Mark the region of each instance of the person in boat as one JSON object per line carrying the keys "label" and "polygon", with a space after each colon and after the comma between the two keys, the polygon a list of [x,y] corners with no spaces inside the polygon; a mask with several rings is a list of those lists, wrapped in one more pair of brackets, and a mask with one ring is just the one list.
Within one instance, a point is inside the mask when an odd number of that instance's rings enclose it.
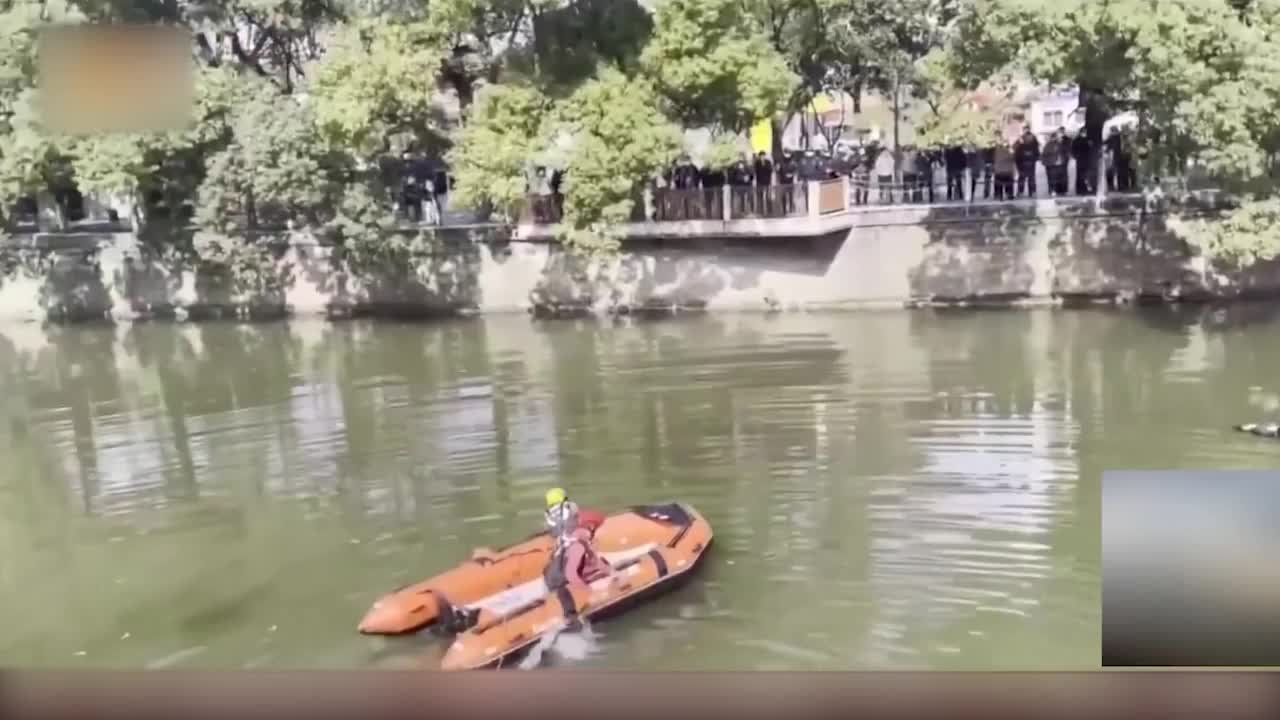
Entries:
{"label": "person in boat", "polygon": [[549,590],[554,591],[564,587],[585,587],[596,580],[613,574],[613,568],[594,548],[594,537],[597,530],[604,521],[604,515],[591,509],[578,510],[574,528],[560,538],[544,573],[544,579]]}
{"label": "person in boat", "polygon": [[546,509],[544,515],[547,527],[552,536],[556,538],[564,537],[574,529],[580,509],[573,501],[569,499],[565,490],[558,487],[547,491],[545,498]]}
{"label": "person in boat", "polygon": [[547,491],[545,496],[546,510],[544,515],[547,527],[553,537],[561,537],[572,531],[576,525],[578,514],[583,509],[568,497],[566,491],[562,488],[557,487]]}

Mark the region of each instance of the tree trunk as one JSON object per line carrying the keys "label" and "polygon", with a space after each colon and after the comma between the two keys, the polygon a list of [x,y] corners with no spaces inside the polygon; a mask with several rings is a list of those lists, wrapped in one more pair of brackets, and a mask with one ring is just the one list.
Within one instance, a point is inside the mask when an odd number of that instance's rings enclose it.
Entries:
{"label": "tree trunk", "polygon": [[1081,82],[1079,86],[1079,104],[1085,108],[1085,133],[1090,143],[1095,185],[1095,197],[1105,197],[1107,189],[1106,182],[1105,150],[1103,146],[1105,122],[1110,118],[1105,96]]}
{"label": "tree trunk", "polygon": [[900,144],[901,94],[899,73],[895,68],[893,84],[893,102],[892,106],[893,120],[894,183],[902,183],[901,151]]}
{"label": "tree trunk", "polygon": [[783,152],[783,136],[787,123],[779,121],[779,116],[775,114],[770,118],[771,128],[771,152],[773,161],[775,164],[781,159]]}

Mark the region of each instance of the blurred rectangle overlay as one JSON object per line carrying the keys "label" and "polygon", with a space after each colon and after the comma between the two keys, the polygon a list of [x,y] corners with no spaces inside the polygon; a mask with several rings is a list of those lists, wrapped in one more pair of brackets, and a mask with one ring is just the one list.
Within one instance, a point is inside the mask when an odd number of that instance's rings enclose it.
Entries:
{"label": "blurred rectangle overlay", "polygon": [[596,673],[565,671],[444,673],[422,672],[238,673],[151,672],[147,673],[11,673],[0,677],[0,716],[11,719],[58,717],[119,718],[123,720],[304,717],[313,720],[333,718],[577,718],[732,717],[737,719],[827,717],[951,717],[970,714],[984,718],[1150,717],[1155,718],[1280,717],[1280,676],[1261,673],[1138,672],[1041,674],[1029,673]]}
{"label": "blurred rectangle overlay", "polygon": [[190,31],[179,27],[133,24],[76,24],[53,26],[41,32],[38,42],[38,97],[42,124],[49,130],[72,134],[135,133],[183,129],[191,122],[194,94],[193,40]]}
{"label": "blurred rectangle overlay", "polygon": [[1102,505],[1102,665],[1109,667],[1187,667],[1280,668],[1280,471],[1176,471],[1116,471],[1103,474]]}

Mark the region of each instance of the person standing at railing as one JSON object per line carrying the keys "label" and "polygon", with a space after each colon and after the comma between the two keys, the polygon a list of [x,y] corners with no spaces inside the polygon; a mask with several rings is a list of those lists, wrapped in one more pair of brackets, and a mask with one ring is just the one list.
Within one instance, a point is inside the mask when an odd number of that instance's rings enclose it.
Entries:
{"label": "person standing at railing", "polygon": [[696,205],[693,201],[694,192],[700,185],[700,174],[698,169],[687,154],[682,154],[673,173],[673,181],[676,192],[667,205],[667,212],[669,217],[674,220],[685,220],[690,219]]}
{"label": "person standing at railing", "polygon": [[1092,193],[1096,182],[1092,143],[1087,136],[1085,129],[1080,128],[1071,142],[1071,153],[1075,161],[1075,191],[1077,195],[1084,196]]}
{"label": "person standing at railing", "polygon": [[[1135,151],[1138,146],[1136,128],[1131,125],[1121,130],[1123,154],[1122,172],[1123,184],[1127,192],[1134,192],[1138,190],[1137,177],[1137,168],[1138,164]],[[1185,169],[1184,163],[1179,173]]]}
{"label": "person standing at railing", "polygon": [[795,183],[798,167],[795,159],[790,150],[784,150],[782,158],[777,167],[777,178],[781,195],[782,211],[784,215],[790,215],[795,212],[796,205],[795,198],[796,187]]}
{"label": "person standing at railing", "polygon": [[753,171],[755,178],[755,182],[758,187],[767,187],[772,184],[774,168],[771,160],[765,151],[758,152],[753,161]]}
{"label": "person standing at railing", "polygon": [[728,182],[731,186],[731,196],[733,200],[732,216],[737,217],[751,215],[755,212],[754,205],[751,201],[752,170],[745,157],[738,160],[731,168]]}
{"label": "person standing at railing", "polygon": [[993,150],[994,161],[993,165],[995,184],[995,199],[1000,200],[1011,200],[1014,196],[1014,181],[1017,165],[1013,147],[1001,137]]}
{"label": "person standing at railing", "polygon": [[677,168],[675,174],[676,188],[682,190],[691,190],[699,187],[700,174],[698,169],[694,164],[688,155],[683,155]]}
{"label": "person standing at railing", "polygon": [[1072,157],[1071,145],[1072,141],[1065,128],[1061,126],[1057,132],[1059,143],[1058,168],[1058,185],[1057,192],[1060,197],[1065,197],[1070,193],[1069,168]]}
{"label": "person standing at railing", "polygon": [[904,145],[900,153],[901,191],[901,199],[902,203],[919,202],[919,197],[917,162],[917,149],[912,145]]}
{"label": "person standing at railing", "polygon": [[864,206],[868,203],[869,195],[869,183],[873,159],[872,151],[875,146],[865,146],[855,150],[850,180],[852,188],[854,205]]}
{"label": "person standing at railing", "polygon": [[947,201],[964,201],[964,174],[969,161],[964,147],[957,143],[951,143],[944,152],[944,160],[947,178]]}
{"label": "person standing at railing", "polygon": [[1105,180],[1108,193],[1117,191],[1116,174],[1116,157],[1119,152],[1119,129],[1113,126],[1104,140],[1103,158],[1105,165]]}
{"label": "person standing at railing", "polygon": [[1059,129],[1056,133],[1050,136],[1043,148],[1042,158],[1046,173],[1046,178],[1049,192],[1051,196],[1057,196],[1065,194],[1065,177],[1067,170],[1068,155],[1065,151],[1065,130]]}
{"label": "person standing at railing", "polygon": [[[966,149],[966,162],[969,178],[969,198],[971,202],[977,199],[977,190],[978,184],[984,173],[985,167],[983,149],[971,142]],[[986,197],[989,198],[990,188],[990,180],[988,176],[986,186]]]}
{"label": "person standing at railing", "polygon": [[777,167],[778,185],[789,185],[794,184],[798,171],[798,163],[790,150],[784,150],[782,158]]}
{"label": "person standing at railing", "polygon": [[563,208],[564,198],[561,191],[564,174],[564,170],[556,169],[551,172],[548,184],[555,218],[558,223],[563,216]]}
{"label": "person standing at railing", "polygon": [[1039,141],[1027,125],[1014,147],[1015,158],[1017,166],[1017,193],[1019,197],[1025,196],[1031,199],[1037,195],[1037,166],[1041,157],[1041,150]]}
{"label": "person standing at railing", "polygon": [[984,198],[989,200],[994,180],[994,173],[995,151],[1000,139],[997,133],[992,142],[983,148],[982,152],[984,179]]}
{"label": "person standing at railing", "polygon": [[410,176],[405,178],[402,190],[402,199],[407,221],[416,223],[422,221],[423,205],[423,194],[415,179]]}
{"label": "person standing at railing", "polygon": [[873,165],[878,188],[878,202],[882,204],[892,204],[894,200],[894,175],[895,171],[894,152],[886,147],[877,145],[873,149]]}
{"label": "person standing at railing", "polygon": [[438,196],[436,192],[434,180],[428,178],[423,181],[423,223],[434,225],[441,224],[442,219]]}
{"label": "person standing at railing", "polygon": [[813,149],[806,149],[800,156],[797,161],[797,179],[806,182],[815,179],[815,171],[816,159]]}
{"label": "person standing at railing", "polygon": [[1117,127],[1113,127],[1106,140],[1107,174],[1108,190],[1119,192],[1131,192],[1133,188],[1130,180],[1132,175],[1131,144],[1126,132]]}
{"label": "person standing at railing", "polygon": [[698,203],[695,210],[696,215],[693,219],[709,219],[718,220],[723,218],[724,206],[723,201],[724,195],[722,189],[727,185],[729,168],[708,162],[702,173],[702,184],[703,192],[698,195]]}
{"label": "person standing at railing", "polygon": [[837,179],[848,175],[851,168],[848,162],[847,151],[844,150],[834,153],[828,150],[823,150],[820,155],[820,167],[824,170],[822,180],[826,180]]}
{"label": "person standing at railing", "polygon": [[943,167],[945,176],[945,169],[943,151],[938,147],[933,146],[921,149],[917,157],[919,178],[922,200],[933,205],[936,201],[936,176],[938,168]]}
{"label": "person standing at railing", "polygon": [[531,184],[531,192],[533,196],[534,218],[535,222],[545,224],[553,223],[555,220],[552,206],[551,193],[547,168],[542,165],[535,168],[533,180]]}
{"label": "person standing at railing", "polygon": [[765,216],[773,215],[773,209],[770,201],[769,188],[772,184],[773,178],[773,164],[766,152],[760,150],[753,159],[752,170],[755,181],[754,199],[757,212]]}
{"label": "person standing at railing", "polygon": [[832,179],[836,179],[840,176],[842,164],[839,157],[835,157],[827,150],[822,150],[817,153],[815,168],[815,180],[820,182]]}

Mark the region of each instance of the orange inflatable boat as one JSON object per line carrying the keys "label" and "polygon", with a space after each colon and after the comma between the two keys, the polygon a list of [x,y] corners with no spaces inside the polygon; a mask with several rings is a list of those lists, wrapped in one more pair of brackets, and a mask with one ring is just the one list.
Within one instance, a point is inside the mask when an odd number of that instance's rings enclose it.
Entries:
{"label": "orange inflatable boat", "polygon": [[546,531],[500,550],[479,550],[462,565],[414,585],[403,587],[377,600],[357,627],[365,634],[402,634],[433,626],[457,635],[443,662],[446,669],[466,669],[493,665],[532,646],[545,634],[568,620],[598,617],[669,587],[694,568],[711,542],[713,534],[707,521],[687,504],[673,503],[638,507],[609,516],[596,532],[594,545],[615,569],[615,577],[596,581],[589,590],[549,592],[542,576],[554,545]]}

